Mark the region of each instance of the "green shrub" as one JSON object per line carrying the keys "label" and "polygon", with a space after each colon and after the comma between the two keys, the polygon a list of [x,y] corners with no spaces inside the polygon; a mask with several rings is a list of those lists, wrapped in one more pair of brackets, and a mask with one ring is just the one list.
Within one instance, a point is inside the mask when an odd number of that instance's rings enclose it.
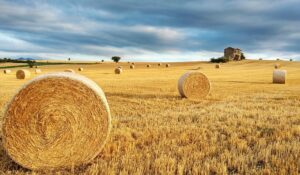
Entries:
{"label": "green shrub", "polygon": [[211,57],[210,62],[215,63],[225,63],[229,61],[229,58],[221,57],[217,58],[212,58]]}

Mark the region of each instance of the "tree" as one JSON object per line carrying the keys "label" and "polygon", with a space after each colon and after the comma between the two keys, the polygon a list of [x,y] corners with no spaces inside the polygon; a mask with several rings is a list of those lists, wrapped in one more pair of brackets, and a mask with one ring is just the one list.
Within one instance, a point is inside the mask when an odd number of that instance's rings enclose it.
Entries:
{"label": "tree", "polygon": [[100,61],[103,62],[104,62],[104,60]]}
{"label": "tree", "polygon": [[68,61],[72,60],[70,59],[72,58],[68,58]]}
{"label": "tree", "polygon": [[115,62],[118,63],[120,61],[121,57],[117,56],[113,56],[111,59]]}
{"label": "tree", "polygon": [[241,60],[247,59],[246,58],[242,52],[241,54]]}
{"label": "tree", "polygon": [[27,63],[30,68],[33,68],[34,64],[35,66],[36,61],[34,60],[27,60]]}

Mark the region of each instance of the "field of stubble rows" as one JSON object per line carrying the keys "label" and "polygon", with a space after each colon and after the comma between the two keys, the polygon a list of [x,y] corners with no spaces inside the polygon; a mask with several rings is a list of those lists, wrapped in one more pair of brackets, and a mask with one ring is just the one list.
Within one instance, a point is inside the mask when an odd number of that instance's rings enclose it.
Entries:
{"label": "field of stubble rows", "polygon": [[[43,73],[61,71],[65,69],[83,67],[84,71],[79,73],[95,81],[104,90],[111,109],[113,128],[109,139],[100,155],[90,164],[71,170],[54,172],[60,174],[300,174],[300,62],[268,61],[253,61],[234,62],[222,65],[220,69],[215,69],[213,64],[204,62],[172,63],[170,68],[158,67],[156,63],[152,63],[152,68],[146,68],[146,63],[136,63],[136,69],[131,70],[128,63],[120,63],[125,71],[120,76],[113,73],[116,63],[108,63],[89,65],[73,65],[41,66]],[[180,98],[177,88],[178,78],[187,71],[199,71],[205,73],[211,81],[212,88],[209,96],[199,102]],[[15,75],[16,69],[12,69],[13,73],[8,75],[0,73],[0,119],[2,119],[6,104],[14,94],[27,80],[16,80]],[[24,169],[11,161],[0,145],[0,174],[35,174],[40,172],[34,172]],[[288,72],[287,84],[272,84],[272,72],[277,62]],[[36,76],[32,68],[32,77]]]}

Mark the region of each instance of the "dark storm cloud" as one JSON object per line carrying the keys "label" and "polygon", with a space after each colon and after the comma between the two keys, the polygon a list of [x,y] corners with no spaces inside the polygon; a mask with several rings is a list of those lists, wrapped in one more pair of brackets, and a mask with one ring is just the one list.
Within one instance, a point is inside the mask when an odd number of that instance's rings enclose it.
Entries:
{"label": "dark storm cloud", "polygon": [[0,51],[59,53],[78,53],[84,55],[109,55],[112,50],[106,51],[105,48],[122,49],[126,52],[127,48],[132,48],[137,52],[167,53],[173,51],[181,53],[202,51],[213,52],[222,52],[223,48],[229,46],[239,47],[248,52],[258,52],[262,50],[273,52],[284,52],[299,56],[300,34],[300,13],[298,9],[300,2],[293,0],[281,1],[275,0],[232,1],[234,0],[198,1],[168,0],[164,1],[152,0],[145,0],[135,1],[131,0],[113,1],[96,0],[74,1],[30,1],[0,1],[0,39],[14,46],[0,46]]}

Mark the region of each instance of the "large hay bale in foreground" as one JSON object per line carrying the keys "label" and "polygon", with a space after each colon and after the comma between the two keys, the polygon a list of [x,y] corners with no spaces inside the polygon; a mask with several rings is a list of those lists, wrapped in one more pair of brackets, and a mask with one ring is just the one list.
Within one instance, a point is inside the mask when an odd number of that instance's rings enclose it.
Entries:
{"label": "large hay bale in foreground", "polygon": [[74,73],[76,72],[72,69],[68,69],[64,70],[64,72]]}
{"label": "large hay bale in foreground", "polygon": [[166,64],[166,68],[170,67],[170,64]]}
{"label": "large hay bale in foreground", "polygon": [[274,70],[273,73],[273,83],[280,84],[285,84],[286,80],[287,72],[286,70]]}
{"label": "large hay bale in foreground", "polygon": [[123,72],[122,68],[118,67],[117,67],[114,72],[116,73],[114,74],[121,74]]}
{"label": "large hay bale in foreground", "polygon": [[147,64],[147,68],[150,68],[152,66],[149,64]]}
{"label": "large hay bale in foreground", "polygon": [[79,70],[77,71],[83,71],[83,68],[81,67],[77,69]]}
{"label": "large hay bale in foreground", "polygon": [[18,70],[16,73],[16,78],[19,79],[25,79],[30,78],[31,74],[28,70],[21,69],[23,70]]}
{"label": "large hay bale in foreground", "polygon": [[279,69],[280,68],[280,64],[275,64],[274,67],[275,69]]}
{"label": "large hay bale in foreground", "polygon": [[100,87],[95,83],[87,78],[77,74],[72,74],[64,72],[47,74],[37,77],[24,85],[13,98],[8,105],[5,114],[2,128],[3,132],[3,147],[11,158],[20,165],[26,168],[34,170],[45,170],[69,168],[89,162],[99,154],[105,143],[109,134],[111,126],[111,118],[108,104],[104,94]]}
{"label": "large hay bale in foreground", "polygon": [[130,65],[130,69],[134,69],[136,67],[134,65]]}
{"label": "large hay bale in foreground", "polygon": [[6,68],[3,72],[5,73],[3,74],[10,74],[11,72],[11,70],[7,69]]}
{"label": "large hay bale in foreground", "polygon": [[38,74],[42,72],[41,69],[35,69],[35,73]]}
{"label": "large hay bale in foreground", "polygon": [[215,68],[219,69],[221,67],[220,64],[216,64],[215,67]]}
{"label": "large hay bale in foreground", "polygon": [[180,78],[178,82],[178,89],[181,96],[184,97],[191,99],[201,99],[207,96],[210,91],[210,82],[208,78],[202,73],[198,72],[188,72],[183,75]]}

